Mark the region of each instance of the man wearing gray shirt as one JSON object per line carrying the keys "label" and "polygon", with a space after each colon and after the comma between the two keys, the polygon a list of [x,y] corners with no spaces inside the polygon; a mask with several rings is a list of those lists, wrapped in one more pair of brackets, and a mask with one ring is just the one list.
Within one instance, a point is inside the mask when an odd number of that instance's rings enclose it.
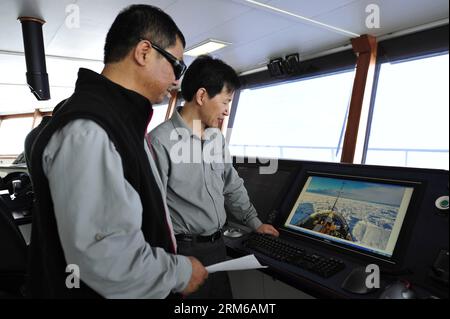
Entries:
{"label": "man wearing gray shirt", "polygon": [[[250,201],[241,179],[232,165],[223,136],[220,131],[223,120],[228,115],[229,107],[235,91],[239,86],[239,80],[234,70],[220,60],[205,56],[201,56],[194,61],[188,69],[182,82],[182,94],[186,102],[183,108],[174,112],[172,118],[154,129],[149,135],[151,145],[164,188],[167,192],[167,201],[171,215],[179,253],[196,256],[205,266],[226,260],[226,251],[221,232],[226,220],[227,212],[232,214],[239,220],[256,231],[278,236],[278,232],[273,226],[264,224],[258,219],[256,210]],[[205,283],[191,298],[232,298],[229,281],[226,273],[215,273],[210,275]]]}
{"label": "man wearing gray shirt", "polygon": [[182,59],[185,43],[184,36],[170,17],[158,8],[147,5],[134,5],[125,9],[117,17],[106,36],[104,66],[101,75],[86,69],[80,69],[74,93],[64,104],[43,129],[32,146],[31,169],[37,209],[33,217],[31,248],[31,297],[46,298],[164,298],[173,293],[189,294],[196,290],[208,276],[206,270],[196,258],[177,255],[173,231],[162,184],[145,138],[146,130],[152,114],[152,103],[160,103],[171,87],[176,86],[185,69]]}

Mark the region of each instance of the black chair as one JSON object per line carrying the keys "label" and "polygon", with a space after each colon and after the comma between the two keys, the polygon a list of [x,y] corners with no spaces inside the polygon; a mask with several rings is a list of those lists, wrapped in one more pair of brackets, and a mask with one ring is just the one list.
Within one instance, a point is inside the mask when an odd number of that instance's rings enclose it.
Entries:
{"label": "black chair", "polygon": [[[15,171],[8,174],[4,177],[0,184],[0,190],[8,190],[9,194],[15,194],[15,200],[9,200],[9,196],[3,198],[5,203],[11,211],[31,211],[32,207],[33,207],[34,193],[33,193],[31,180],[28,173]],[[14,188],[14,182],[17,181],[16,185],[21,185]]]}
{"label": "black chair", "polygon": [[26,279],[27,263],[27,245],[18,227],[15,223],[12,216],[11,211],[5,203],[4,199],[0,195],[0,298],[20,298],[24,296],[23,291]]}

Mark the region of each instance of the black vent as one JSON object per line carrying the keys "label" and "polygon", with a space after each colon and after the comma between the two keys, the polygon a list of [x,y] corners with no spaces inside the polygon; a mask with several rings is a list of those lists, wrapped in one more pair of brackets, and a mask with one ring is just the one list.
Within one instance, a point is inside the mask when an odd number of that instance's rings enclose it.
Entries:
{"label": "black vent", "polygon": [[26,17],[20,17],[19,19],[22,25],[22,29],[27,70],[26,75],[28,85],[31,91],[38,100],[50,100],[50,93],[48,77],[46,66],[42,27],[45,21],[36,18]]}

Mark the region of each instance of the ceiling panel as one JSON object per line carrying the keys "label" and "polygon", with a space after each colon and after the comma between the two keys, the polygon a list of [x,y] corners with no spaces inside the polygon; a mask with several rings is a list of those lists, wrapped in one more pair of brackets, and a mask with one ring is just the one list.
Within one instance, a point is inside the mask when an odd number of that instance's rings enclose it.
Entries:
{"label": "ceiling panel", "polygon": [[[235,3],[229,0],[182,0],[184,1],[179,1],[167,9],[167,11],[173,18],[186,37],[188,47],[194,44],[195,39],[206,32],[209,33],[209,31],[253,9],[246,6]],[[190,14],[186,14],[188,10]]]}
{"label": "ceiling panel", "polygon": [[80,28],[68,28],[63,26],[57,34],[52,40],[50,44],[46,49],[47,54],[61,56],[65,56],[82,58],[99,60],[103,60],[103,49],[104,43],[109,26],[104,25],[100,26],[93,21],[85,18],[80,21]]}
{"label": "ceiling panel", "polygon": [[[448,0],[434,0],[430,1],[422,0],[380,0],[376,1],[370,0],[361,0],[347,5],[329,13],[316,17],[319,21],[357,33],[362,34],[369,34],[377,36],[384,35],[393,32],[403,30],[447,18],[448,20],[449,4]],[[366,20],[369,15],[366,11],[367,6],[376,3],[380,8],[380,29],[368,29],[366,26]]]}
{"label": "ceiling panel", "polygon": [[[121,10],[128,6],[130,2],[129,0],[100,0],[96,1],[88,0],[80,0],[77,2],[80,12],[80,28],[70,28],[64,23],[59,29],[57,34],[48,45],[46,53],[52,55],[76,57],[97,60],[103,61],[103,50],[105,38],[108,31],[115,18]],[[154,5],[162,8],[166,8],[175,3],[176,0],[147,1],[145,3]]]}
{"label": "ceiling panel", "polygon": [[58,31],[65,18],[65,7],[74,1],[68,0],[55,1],[49,0],[24,0],[20,1],[10,0],[2,0],[0,3],[0,30],[3,30],[0,34],[0,50],[23,52],[23,45],[21,25],[17,18],[20,16],[30,16],[44,19],[46,22],[43,27],[44,37],[44,41],[47,46],[49,42]]}
{"label": "ceiling panel", "polygon": [[178,0],[145,0],[141,1],[119,0],[79,0],[75,2],[80,8],[80,15],[82,21],[89,21],[93,22],[96,21],[99,25],[105,27],[107,30],[119,12],[123,9],[132,4],[138,3],[141,4],[147,4],[155,6],[165,10],[176,3]]}
{"label": "ceiling panel", "polygon": [[[294,25],[252,42],[240,45],[236,48],[225,50],[220,55],[226,62],[231,64],[240,72],[263,66],[272,58],[283,56],[293,53],[299,53],[301,60],[304,55],[310,55],[315,48],[318,47],[324,50],[343,45],[350,40],[342,35],[329,32],[327,30],[315,28],[308,25]],[[266,48],[264,51],[260,48]]]}
{"label": "ceiling panel", "polygon": [[242,44],[252,42],[284,29],[294,24],[293,22],[284,18],[264,11],[252,10],[240,16],[199,35],[193,39],[193,43],[198,43],[208,38],[212,38],[233,43],[231,45],[224,50],[229,50],[237,47]]}
{"label": "ceiling panel", "polygon": [[[349,41],[350,37],[308,24],[299,19],[256,7],[243,0],[144,0],[143,2],[161,7],[172,16],[187,38],[187,48],[209,38],[214,38],[234,43],[229,47],[217,52],[217,55],[223,57],[236,68],[240,70],[248,70],[269,57],[297,49],[302,53],[318,53],[325,48],[332,48]],[[108,29],[119,11],[135,1],[127,0],[0,0],[0,50],[23,52],[22,36],[20,23],[16,20],[19,15],[30,15],[42,18],[47,21],[43,28],[47,54],[102,60],[104,40]],[[381,35],[431,22],[448,17],[448,0],[322,0],[318,1],[306,0],[263,0],[259,1],[355,33]],[[365,25],[367,15],[365,11],[367,4],[377,3],[381,9],[381,29],[367,29]],[[65,24],[66,6],[75,2],[80,8],[80,28],[69,29]]]}
{"label": "ceiling panel", "polygon": [[268,4],[277,8],[288,11],[295,14],[304,16],[308,18],[313,18],[318,15],[330,12],[354,2],[358,2],[360,0],[322,0],[318,1],[304,0],[271,0]]}

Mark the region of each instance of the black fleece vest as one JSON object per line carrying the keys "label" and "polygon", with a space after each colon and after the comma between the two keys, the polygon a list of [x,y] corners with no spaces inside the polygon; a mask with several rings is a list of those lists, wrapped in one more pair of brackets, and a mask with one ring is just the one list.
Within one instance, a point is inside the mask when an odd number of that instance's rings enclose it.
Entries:
{"label": "black fleece vest", "polygon": [[[33,184],[36,198],[36,210],[33,215],[30,267],[31,293],[33,297],[66,298],[86,298],[101,297],[86,285],[82,283],[80,289],[68,289],[65,284],[66,279],[69,274],[65,272],[67,266],[58,233],[48,181],[43,171],[42,164],[42,154],[52,135],[68,123],[76,119],[86,119],[94,121],[104,129],[113,143],[121,157],[125,178],[138,193],[143,206],[142,221],[142,231],[147,242],[152,246],[164,248],[167,252],[174,253],[174,247],[167,222],[161,194],[151,170],[147,155],[144,148],[144,141],[148,124],[152,114],[152,106],[146,98],[132,91],[126,89],[110,81],[101,75],[86,69],[80,69],[76,86],[75,92],[57,112],[39,135],[32,147],[32,160],[31,167]],[[89,165],[88,159],[79,158],[85,165]],[[129,213],[124,210],[123,214]]]}

